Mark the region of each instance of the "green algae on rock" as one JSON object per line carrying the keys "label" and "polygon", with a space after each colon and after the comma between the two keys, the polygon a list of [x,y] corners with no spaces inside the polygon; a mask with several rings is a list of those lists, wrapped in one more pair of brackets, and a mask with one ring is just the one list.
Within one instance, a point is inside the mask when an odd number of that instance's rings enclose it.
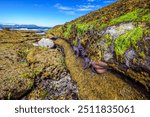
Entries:
{"label": "green algae on rock", "polygon": [[[77,47],[77,39],[80,39],[81,46],[84,47],[84,51],[85,51],[89,59],[96,61],[103,61],[108,63],[110,67],[111,67],[117,71],[122,73],[132,78],[136,82],[138,82],[145,86],[149,91],[150,87],[150,56],[149,52],[150,48],[150,38],[149,40],[150,34],[149,30],[150,28],[150,10],[149,8],[150,4],[149,0],[126,0],[122,1],[119,1],[108,6],[78,18],[61,26],[53,28],[49,31],[54,35],[62,38],[68,41],[73,47]],[[80,28],[80,31],[77,30],[77,25],[80,24],[85,24],[85,28]]]}
{"label": "green algae on rock", "polygon": [[[128,82],[124,82],[124,78],[122,75],[121,78],[117,75],[114,74],[110,72],[102,74],[100,74],[92,73],[90,69],[88,69],[84,70],[82,66],[83,65],[83,61],[81,58],[77,58],[74,54],[73,51],[70,46],[65,40],[59,39],[54,42],[64,47],[65,58],[67,67],[68,68],[73,79],[73,80],[77,82],[78,89],[79,99],[86,100],[101,100],[99,99],[106,100],[117,100],[115,99],[123,100],[128,99],[133,100],[138,99],[140,100],[147,99],[143,94],[132,85],[128,84]],[[127,78],[126,81],[128,81]]]}
{"label": "green algae on rock", "polygon": [[143,36],[143,29],[141,28],[135,28],[132,30],[127,32],[123,35],[122,35],[117,38],[116,37],[115,44],[115,48],[116,56],[120,56],[119,55],[121,56],[124,55],[124,54],[128,48],[132,47],[130,46],[135,47],[137,43]]}
{"label": "green algae on rock", "polygon": [[[50,49],[43,47],[33,47],[33,43],[43,38],[31,31],[18,31],[4,30],[0,31],[0,99],[145,99],[149,99],[150,95],[146,96],[143,91],[145,88],[141,88],[141,84],[145,86],[148,91],[150,90],[150,17],[150,10],[149,8],[150,4],[149,0],[121,0],[109,6],[83,16],[65,24],[56,26],[47,32],[47,37],[55,39],[59,37],[65,39],[66,41],[60,39],[55,42],[63,47],[59,47],[57,44],[56,48]],[[70,47],[70,45],[78,51],[80,51],[78,55],[88,61],[87,63],[89,67],[89,61],[104,61],[114,70],[115,70],[129,77],[119,77],[117,73],[110,72],[103,74],[94,74],[88,69],[83,69],[82,66],[83,60],[76,57]],[[132,84],[127,80],[132,79]],[[64,47],[65,55],[62,50]],[[142,89],[139,90],[138,87]]]}

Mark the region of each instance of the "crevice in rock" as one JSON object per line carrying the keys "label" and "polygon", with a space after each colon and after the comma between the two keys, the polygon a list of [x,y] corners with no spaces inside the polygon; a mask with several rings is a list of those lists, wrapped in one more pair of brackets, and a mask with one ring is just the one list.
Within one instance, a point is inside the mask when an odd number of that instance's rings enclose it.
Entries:
{"label": "crevice in rock", "polygon": [[124,74],[113,69],[111,69],[110,72],[111,72],[119,78],[130,85],[131,86],[138,90],[140,93],[145,95],[147,99],[150,99],[150,92],[145,86],[140,83],[141,82],[136,81],[130,77],[125,75]]}

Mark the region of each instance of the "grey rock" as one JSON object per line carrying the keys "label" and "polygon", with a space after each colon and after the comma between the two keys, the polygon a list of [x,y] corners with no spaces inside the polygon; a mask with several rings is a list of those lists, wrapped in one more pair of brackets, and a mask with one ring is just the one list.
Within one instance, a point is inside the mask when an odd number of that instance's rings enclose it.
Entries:
{"label": "grey rock", "polygon": [[[50,99],[54,97],[60,97],[66,95],[78,95],[78,92],[76,84],[72,81],[71,77],[69,74],[67,75],[63,78],[57,81],[57,80],[52,81],[50,80],[45,81],[44,86],[45,84],[46,89],[49,93],[48,92],[47,98]],[[73,97],[72,98],[73,100]]]}
{"label": "grey rock", "polygon": [[109,60],[113,58],[113,54],[111,53],[104,53],[104,58],[105,62],[109,62]]}
{"label": "grey rock", "polygon": [[125,62],[126,66],[130,67],[130,61],[134,59],[133,58],[137,57],[136,56],[136,53],[134,49],[129,49],[131,50],[126,51],[125,56],[124,54]]}
{"label": "grey rock", "polygon": [[47,38],[43,38],[37,43],[33,43],[34,46],[38,46],[50,48],[53,48],[55,45],[53,41],[54,40],[51,40]]}
{"label": "grey rock", "polygon": [[135,27],[132,22],[128,22],[130,23],[123,23],[118,26],[112,26],[106,29],[105,35],[106,34],[110,34],[114,39],[123,34],[127,32],[125,31],[131,30]]}

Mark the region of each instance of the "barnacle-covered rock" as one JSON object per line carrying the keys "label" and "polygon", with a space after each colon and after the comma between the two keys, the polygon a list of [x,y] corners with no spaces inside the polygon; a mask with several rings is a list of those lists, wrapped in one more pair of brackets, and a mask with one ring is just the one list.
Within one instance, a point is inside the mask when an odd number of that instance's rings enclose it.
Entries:
{"label": "barnacle-covered rock", "polygon": [[68,72],[68,74],[64,76],[59,80],[55,80],[49,79],[42,80],[40,84],[38,84],[37,88],[32,91],[26,98],[27,99],[43,99],[56,100],[60,99],[59,100],[67,99],[65,100],[71,99],[75,100],[79,98],[78,96],[78,92],[76,84],[71,78],[71,77]]}
{"label": "barnacle-covered rock", "polygon": [[[25,95],[27,93],[32,90],[34,81],[34,75],[33,75],[31,70],[27,67],[26,67],[23,65],[11,65],[13,66],[9,66],[9,68],[3,68],[3,69],[0,73],[1,76],[0,81],[0,99],[18,99]],[[3,72],[4,71],[6,72]]]}
{"label": "barnacle-covered rock", "polygon": [[150,69],[149,65],[150,67],[149,44],[149,40],[145,40],[145,38],[150,36],[149,27],[148,23],[141,22],[135,23],[137,22],[130,22],[126,23],[122,23],[118,25],[109,27],[104,30],[104,33],[100,32],[99,34],[101,34],[101,38],[98,38],[95,42],[90,45],[88,50],[87,53],[92,60],[99,60],[103,61],[107,63],[114,69],[132,78],[136,81],[141,83],[142,84],[148,89],[150,88]]}

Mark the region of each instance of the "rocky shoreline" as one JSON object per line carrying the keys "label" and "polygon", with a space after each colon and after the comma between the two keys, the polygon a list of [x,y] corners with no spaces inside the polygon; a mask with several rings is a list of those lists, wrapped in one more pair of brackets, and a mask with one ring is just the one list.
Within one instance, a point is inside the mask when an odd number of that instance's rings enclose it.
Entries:
{"label": "rocky shoreline", "polygon": [[116,100],[114,99],[123,100],[143,100],[150,99],[150,24],[150,10],[149,8],[150,4],[149,0],[120,0],[108,6],[85,15],[62,25],[58,25],[47,31],[45,35],[40,35],[30,31],[17,31],[6,29],[0,31],[0,99],[67,99],[83,99],[92,100],[109,99]]}
{"label": "rocky shoreline", "polygon": [[[0,64],[1,62],[0,71],[0,99],[78,99],[76,83],[72,81],[70,74],[65,65],[64,56],[63,52],[60,50],[62,50],[59,46],[55,46],[53,49],[49,48],[39,45],[39,47],[34,47],[32,44],[40,40],[41,36],[29,31],[10,31],[2,30],[0,33]],[[3,43],[5,40],[5,44]]]}
{"label": "rocky shoreline", "polygon": [[[145,90],[142,91],[137,88],[139,85],[135,86],[134,82],[126,81],[122,80],[122,78],[125,79],[125,76],[117,76],[117,72],[112,73],[109,71],[105,73],[101,74],[95,73],[88,68],[84,69],[83,59],[75,55],[69,43],[61,39],[55,39],[55,41],[50,40],[38,35],[32,32],[20,31],[6,31],[2,30],[0,33],[1,34],[0,41],[0,64],[1,62],[0,71],[1,76],[0,81],[0,99],[8,99],[43,100],[67,100],[90,99],[149,99],[150,97]],[[51,38],[54,39],[53,35]],[[10,33],[12,35],[9,37]],[[5,40],[5,44],[3,43]]]}

